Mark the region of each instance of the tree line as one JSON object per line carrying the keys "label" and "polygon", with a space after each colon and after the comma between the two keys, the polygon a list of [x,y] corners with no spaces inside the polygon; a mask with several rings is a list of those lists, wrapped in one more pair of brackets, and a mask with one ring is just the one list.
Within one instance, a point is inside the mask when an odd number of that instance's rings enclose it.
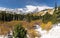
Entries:
{"label": "tree line", "polygon": [[6,13],[6,11],[1,11],[0,14],[0,21],[7,21],[18,20],[25,20],[29,21],[33,20],[40,19],[41,16],[34,16],[31,14],[25,14],[27,15],[22,14],[18,14],[14,13],[15,14],[10,13]]}
{"label": "tree line", "polygon": [[[52,21],[54,23],[54,22],[58,22],[59,21],[60,22],[60,10],[59,9],[57,11],[56,10],[53,12],[53,15],[50,14],[47,11],[46,14],[42,16],[35,15],[35,16],[32,14],[29,13],[25,15],[24,14],[17,14],[15,13],[14,14],[11,12],[11,13],[6,13],[6,11],[2,11],[0,12],[0,21],[12,21],[12,20],[26,20],[26,21],[31,22],[32,20],[39,20],[39,19],[42,19],[43,22],[47,23],[48,21]],[[59,7],[60,8],[60,7]]]}

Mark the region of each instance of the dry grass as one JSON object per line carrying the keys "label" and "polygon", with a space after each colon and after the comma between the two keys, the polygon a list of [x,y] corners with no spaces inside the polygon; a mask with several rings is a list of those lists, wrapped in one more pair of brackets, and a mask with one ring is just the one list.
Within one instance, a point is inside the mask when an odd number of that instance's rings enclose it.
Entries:
{"label": "dry grass", "polygon": [[21,25],[25,28],[30,28],[31,30],[32,27],[36,22],[39,23],[37,19],[36,21],[33,21],[29,23],[30,22],[22,21],[16,21],[4,22],[0,22],[0,31],[1,29],[0,34],[4,34],[8,33],[11,29],[13,29],[14,26],[18,24],[23,24]]}
{"label": "dry grass", "polygon": [[23,24],[21,25],[25,28],[27,28],[31,31],[33,28],[33,26],[37,24],[41,26],[42,28],[43,29],[48,30],[52,27],[52,23],[50,22],[49,22],[46,24],[42,23],[42,21],[40,20],[37,20],[33,21],[29,22],[31,23],[24,21],[16,21],[4,22],[5,23],[1,22],[0,23],[0,36],[2,34],[6,34],[11,30],[12,30],[14,26],[18,24]]}

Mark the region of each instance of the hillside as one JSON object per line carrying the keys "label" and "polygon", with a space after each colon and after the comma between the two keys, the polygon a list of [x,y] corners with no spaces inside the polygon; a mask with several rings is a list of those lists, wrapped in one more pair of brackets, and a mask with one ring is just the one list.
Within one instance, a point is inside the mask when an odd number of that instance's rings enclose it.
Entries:
{"label": "hillside", "polygon": [[[34,36],[38,36],[38,34],[37,34],[35,29],[35,25],[39,25],[39,28],[40,26],[42,30],[46,30],[47,32],[54,26],[52,25],[60,22],[60,19],[57,18],[60,18],[60,11],[59,10],[55,11],[55,9],[44,9],[44,10],[37,12],[24,14],[17,14],[13,12],[8,12],[8,13],[5,11],[0,11],[0,28],[1,32],[0,30],[0,35],[4,35],[8,34],[9,31],[10,33],[11,29],[13,32],[13,27],[14,29],[15,25],[19,24],[23,24],[21,25],[26,29],[27,29],[28,34],[33,37]],[[58,19],[58,20],[57,21],[57,19]],[[35,33],[36,33],[36,34],[35,35]]]}
{"label": "hillside", "polygon": [[43,10],[39,12],[33,13],[34,17],[35,15],[38,16],[42,16],[46,14],[46,12],[47,12],[52,15],[53,15],[54,9],[47,9]]}

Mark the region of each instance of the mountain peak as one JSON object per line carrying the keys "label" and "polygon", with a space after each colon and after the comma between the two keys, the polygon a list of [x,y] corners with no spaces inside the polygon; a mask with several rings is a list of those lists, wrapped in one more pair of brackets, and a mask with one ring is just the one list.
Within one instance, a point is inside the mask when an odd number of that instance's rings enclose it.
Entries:
{"label": "mountain peak", "polygon": [[24,8],[18,8],[14,9],[8,8],[0,7],[0,10],[3,11],[15,12],[18,14],[21,13],[33,13],[38,12],[42,10],[49,9],[53,9],[53,7],[45,6],[36,6],[28,5]]}

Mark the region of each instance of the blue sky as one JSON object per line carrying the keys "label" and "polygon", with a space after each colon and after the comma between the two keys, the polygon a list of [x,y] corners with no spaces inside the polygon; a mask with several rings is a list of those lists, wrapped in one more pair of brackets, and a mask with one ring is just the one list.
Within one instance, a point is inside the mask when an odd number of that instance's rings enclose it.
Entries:
{"label": "blue sky", "polygon": [[[54,4],[55,0],[0,0],[0,7],[13,8],[23,8],[27,5],[40,6],[44,6],[44,5],[52,7],[54,7]],[[56,0],[59,7],[60,3],[60,0]]]}

